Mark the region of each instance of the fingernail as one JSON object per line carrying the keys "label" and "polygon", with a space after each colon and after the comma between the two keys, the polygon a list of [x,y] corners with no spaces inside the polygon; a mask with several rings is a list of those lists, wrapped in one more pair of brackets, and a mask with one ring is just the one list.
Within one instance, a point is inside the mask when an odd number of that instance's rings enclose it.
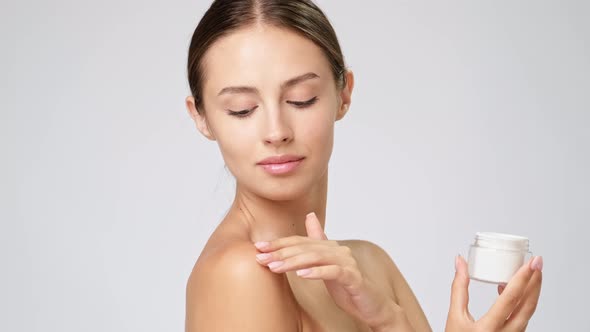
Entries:
{"label": "fingernail", "polygon": [[543,265],[543,260],[541,256],[535,256],[531,263],[531,269],[534,270],[542,271]]}
{"label": "fingernail", "polygon": [[296,273],[298,276],[303,276],[307,275],[311,273],[311,269],[300,269],[302,270],[297,270]]}
{"label": "fingernail", "polygon": [[271,254],[267,253],[260,253],[262,254],[257,254],[256,256],[257,260],[262,261],[267,259],[271,257]]}
{"label": "fingernail", "polygon": [[312,213],[308,213],[306,216],[306,218],[309,218],[311,216],[315,216],[315,212],[310,212]]}
{"label": "fingernail", "polygon": [[455,270],[458,271],[459,267],[459,260],[460,254],[458,254],[455,259]]}
{"label": "fingernail", "polygon": [[258,249],[262,249],[268,247],[269,243],[270,242],[261,241],[263,242],[257,242],[254,244]]}
{"label": "fingernail", "polygon": [[285,263],[282,261],[275,261],[270,263],[269,262],[268,266],[270,269],[274,269],[279,267]]}

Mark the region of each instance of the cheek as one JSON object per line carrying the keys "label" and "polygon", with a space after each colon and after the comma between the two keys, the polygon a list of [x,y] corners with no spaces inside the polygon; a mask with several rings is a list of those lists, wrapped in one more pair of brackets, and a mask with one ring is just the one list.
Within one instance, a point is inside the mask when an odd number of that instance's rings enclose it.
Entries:
{"label": "cheek", "polygon": [[334,113],[327,110],[318,112],[308,119],[306,119],[305,123],[302,127],[301,135],[301,139],[307,143],[305,144],[311,148],[309,149],[315,150],[319,154],[322,150],[326,151],[322,154],[327,154],[331,151],[333,138],[334,126],[335,123],[334,118]]}
{"label": "cheek", "polygon": [[[226,164],[235,175],[236,169],[241,164],[249,162],[251,158],[255,156],[253,150],[256,145],[256,139],[255,135],[256,129],[249,127],[247,123],[242,124],[236,123],[236,125],[226,125],[221,128],[218,128],[217,135],[217,141],[224,160]],[[252,162],[256,162],[253,159]]]}
{"label": "cheek", "polygon": [[327,143],[326,140],[329,140],[332,135],[333,131],[333,122],[324,120],[325,121],[319,121],[310,121],[305,127],[303,133],[304,137],[303,139],[309,144],[313,144],[312,147],[313,147]]}

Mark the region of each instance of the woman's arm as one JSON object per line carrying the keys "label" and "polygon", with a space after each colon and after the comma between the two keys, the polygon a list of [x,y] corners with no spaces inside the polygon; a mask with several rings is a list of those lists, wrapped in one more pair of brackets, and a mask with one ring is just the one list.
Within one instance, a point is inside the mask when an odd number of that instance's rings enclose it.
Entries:
{"label": "woman's arm", "polygon": [[187,283],[186,292],[186,311],[185,332],[191,332],[212,331],[227,332],[241,331],[246,332],[274,332],[278,331],[297,332],[299,324],[297,312],[292,301],[285,300],[285,288],[290,286],[284,276],[270,274],[253,260],[256,250],[251,244],[234,244],[202,259],[196,265]]}

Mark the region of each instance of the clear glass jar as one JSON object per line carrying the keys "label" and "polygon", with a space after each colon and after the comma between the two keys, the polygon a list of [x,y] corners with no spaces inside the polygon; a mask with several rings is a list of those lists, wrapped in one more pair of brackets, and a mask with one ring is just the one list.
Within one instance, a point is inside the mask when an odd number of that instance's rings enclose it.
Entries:
{"label": "clear glass jar", "polygon": [[471,279],[494,284],[507,283],[520,267],[533,255],[529,250],[529,242],[528,238],[522,236],[490,232],[477,232],[474,243],[470,246],[468,260],[468,266],[469,276]]}

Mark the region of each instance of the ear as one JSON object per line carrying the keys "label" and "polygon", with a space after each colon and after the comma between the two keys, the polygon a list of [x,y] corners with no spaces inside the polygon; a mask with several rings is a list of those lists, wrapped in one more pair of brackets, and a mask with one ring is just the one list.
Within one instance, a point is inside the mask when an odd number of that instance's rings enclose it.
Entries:
{"label": "ear", "polygon": [[351,102],[351,97],[354,86],[354,76],[353,71],[347,70],[344,75],[345,75],[346,84],[340,92],[340,98],[341,102],[337,113],[336,120],[337,121],[343,118],[349,110]]}
{"label": "ear", "polygon": [[207,139],[215,141],[215,137],[209,127],[205,114],[199,112],[196,106],[195,100],[193,96],[188,96],[185,101],[187,110],[189,114],[195,123],[198,129]]}

